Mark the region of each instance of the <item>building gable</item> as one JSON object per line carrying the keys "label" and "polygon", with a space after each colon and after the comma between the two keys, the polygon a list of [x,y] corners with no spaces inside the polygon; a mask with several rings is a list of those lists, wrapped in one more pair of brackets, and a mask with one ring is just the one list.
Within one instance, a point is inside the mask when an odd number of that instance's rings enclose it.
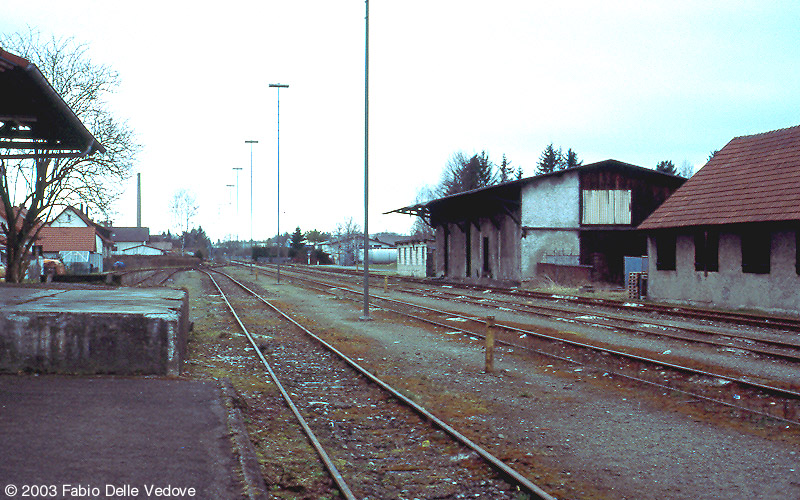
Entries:
{"label": "building gable", "polygon": [[785,221],[800,221],[800,126],[764,133],[734,138],[648,218],[640,225],[641,229],[675,228],[679,227]]}

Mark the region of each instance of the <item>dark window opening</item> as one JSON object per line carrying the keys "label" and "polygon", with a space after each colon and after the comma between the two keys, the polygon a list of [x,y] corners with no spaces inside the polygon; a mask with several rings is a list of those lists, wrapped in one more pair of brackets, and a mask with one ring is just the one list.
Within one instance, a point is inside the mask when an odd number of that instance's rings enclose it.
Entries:
{"label": "dark window opening", "polygon": [[471,227],[468,222],[465,233],[465,244],[466,246],[465,251],[466,269],[465,273],[466,277],[470,277],[472,264],[471,259]]}
{"label": "dark window opening", "polygon": [[742,267],[742,272],[746,273],[763,274],[770,274],[771,240],[771,232],[761,230],[744,232],[741,235]]}
{"label": "dark window opening", "polygon": [[489,237],[483,237],[483,271],[485,275],[490,275],[490,258]]}
{"label": "dark window opening", "polygon": [[444,260],[444,274],[449,277],[449,233],[447,229],[445,229],[444,234],[444,248],[443,252]]}
{"label": "dark window opening", "polygon": [[656,268],[659,270],[676,270],[676,235],[673,233],[664,233],[656,236]]}
{"label": "dark window opening", "polygon": [[695,271],[716,272],[719,268],[719,233],[715,231],[707,231],[701,230],[696,232],[694,237],[695,247]]}
{"label": "dark window opening", "polygon": [[796,272],[799,276],[800,274],[800,230],[796,230],[795,233],[796,256]]}

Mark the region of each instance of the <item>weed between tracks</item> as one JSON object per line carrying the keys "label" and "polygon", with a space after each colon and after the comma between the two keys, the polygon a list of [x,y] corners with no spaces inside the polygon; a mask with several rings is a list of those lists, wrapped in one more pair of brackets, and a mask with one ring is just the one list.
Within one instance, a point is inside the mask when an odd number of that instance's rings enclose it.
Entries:
{"label": "weed between tracks", "polygon": [[[276,387],[271,383],[262,365],[257,363],[250,346],[215,288],[197,273],[189,273],[180,279],[182,285],[190,292],[191,316],[194,326],[187,347],[187,361],[183,377],[202,380],[230,379],[239,397],[235,402],[242,413],[271,498],[304,499],[325,499],[338,498],[338,493],[333,492],[330,479],[292,414],[286,407]],[[241,318],[248,324],[259,324],[262,328],[254,333],[265,340],[275,333],[275,322],[269,318],[261,317],[255,312],[250,312]]]}

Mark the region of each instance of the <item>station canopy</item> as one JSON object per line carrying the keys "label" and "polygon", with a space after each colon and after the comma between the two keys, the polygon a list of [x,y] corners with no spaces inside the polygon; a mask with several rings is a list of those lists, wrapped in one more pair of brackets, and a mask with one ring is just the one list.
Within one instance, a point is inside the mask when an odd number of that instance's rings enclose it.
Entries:
{"label": "station canopy", "polygon": [[77,157],[105,152],[104,146],[98,142],[57,92],[53,88],[37,67],[26,59],[8,52],[0,48],[0,159],[11,159]]}

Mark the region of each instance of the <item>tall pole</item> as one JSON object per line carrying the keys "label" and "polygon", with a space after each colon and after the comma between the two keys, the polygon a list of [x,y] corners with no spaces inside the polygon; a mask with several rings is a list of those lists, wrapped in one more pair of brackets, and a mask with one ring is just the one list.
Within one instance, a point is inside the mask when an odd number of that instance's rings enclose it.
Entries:
{"label": "tall pole", "polygon": [[238,227],[239,222],[238,218],[239,212],[239,176],[238,178],[239,172],[243,169],[240,167],[232,167],[236,174],[236,225],[235,223],[236,230],[236,234],[237,244],[238,246],[239,238]]}
{"label": "tall pole", "polygon": [[256,140],[246,140],[245,143],[250,145],[250,233],[251,239],[250,237],[251,248],[254,244],[253,233],[253,144],[257,144],[259,142]]}
{"label": "tall pole", "polygon": [[[280,88],[287,88],[290,86],[283,84],[269,84],[269,87],[277,88],[277,240],[280,241]],[[280,284],[280,251],[281,249],[279,244],[278,248],[277,271],[277,284]]]}
{"label": "tall pole", "polygon": [[141,173],[137,173],[137,228],[142,228],[141,215],[142,204],[141,195]]}
{"label": "tall pole", "polygon": [[369,114],[369,8],[369,0],[365,0],[366,7],[365,16],[365,101],[364,154],[364,231],[363,294],[363,313],[361,319],[366,321],[371,319],[369,313],[369,242],[368,219],[369,186],[368,153],[368,136]]}
{"label": "tall pole", "polygon": [[[231,191],[229,191],[229,201],[228,205],[232,205],[232,196],[233,188],[236,186],[233,184],[226,184],[226,187],[231,188]],[[228,233],[228,240],[230,240],[230,233]]]}

